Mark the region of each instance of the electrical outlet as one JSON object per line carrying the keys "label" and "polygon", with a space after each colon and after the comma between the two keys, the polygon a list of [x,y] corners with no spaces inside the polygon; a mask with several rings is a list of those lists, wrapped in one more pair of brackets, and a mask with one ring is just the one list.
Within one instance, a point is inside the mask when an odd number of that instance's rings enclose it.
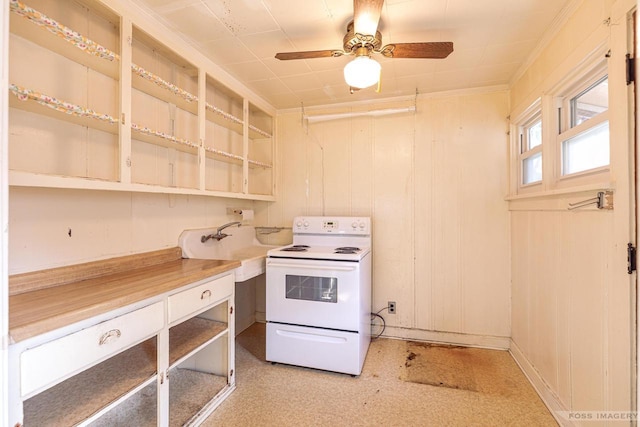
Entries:
{"label": "electrical outlet", "polygon": [[388,310],[389,314],[396,314],[396,302],[394,301],[389,301],[388,304]]}

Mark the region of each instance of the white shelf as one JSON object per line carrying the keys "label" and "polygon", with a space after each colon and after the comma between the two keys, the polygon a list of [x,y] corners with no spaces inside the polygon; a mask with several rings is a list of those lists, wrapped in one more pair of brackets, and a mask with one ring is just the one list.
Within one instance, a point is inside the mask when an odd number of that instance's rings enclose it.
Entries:
{"label": "white shelf", "polygon": [[53,188],[88,190],[133,192],[167,194],[176,194],[231,198],[247,200],[266,201],[275,201],[275,196],[271,195],[253,194],[219,191],[168,187],[153,185],[130,183],[129,184],[112,181],[95,179],[41,174],[22,171],[9,171],[9,185],[16,187]]}
{"label": "white shelf", "polygon": [[[87,49],[82,49],[69,37],[64,37],[59,34],[75,34],[77,38],[83,38],[81,35],[49,18],[50,25],[45,26],[37,24],[35,20],[19,15],[13,9],[10,15],[10,32],[26,39],[69,59],[117,80],[119,76],[119,58],[118,54],[107,49],[94,42],[88,41],[89,47],[93,46],[95,51],[103,51],[102,57],[92,53]],[[11,8],[24,11],[18,3],[11,2]],[[61,30],[56,34],[52,33],[48,28]],[[45,21],[41,18],[40,22]]]}
{"label": "white shelf", "polygon": [[[86,116],[78,115],[74,113],[70,114],[55,108],[57,104],[47,101],[43,101],[39,102],[32,98],[21,100],[12,92],[9,97],[9,104],[11,108],[15,108],[24,111],[75,124],[81,126],[99,130],[113,134],[118,134],[118,124],[115,118],[106,114],[102,115],[98,113],[94,116]],[[78,110],[82,110],[82,107],[71,104],[66,104],[74,107],[68,111]],[[35,94],[42,99],[48,97],[43,94]],[[99,116],[105,117],[105,119],[94,118]],[[23,89],[18,87],[22,94]],[[61,99],[57,102],[64,102]]]}
{"label": "white shelf", "polygon": [[29,399],[24,402],[24,424],[36,426],[45,425],[73,425],[88,418],[118,399],[126,398],[129,394],[135,394],[137,387],[155,379],[157,351],[156,339],[152,338],[78,374],[47,390]]}
{"label": "white shelf", "polygon": [[197,144],[189,141],[167,135],[164,135],[156,131],[150,130],[145,131],[141,128],[137,129],[132,126],[132,139],[163,147],[176,149],[180,151],[192,154],[197,154],[198,150]]}
{"label": "white shelf", "polygon": [[139,90],[153,97],[175,105],[181,109],[196,115],[198,114],[198,97],[162,79],[158,76],[133,64],[132,67],[132,85],[134,89]]}
{"label": "white shelf", "polygon": [[194,317],[171,328],[170,327],[169,339],[170,355],[169,360],[170,368],[178,364],[183,360],[192,354],[221,336],[228,331],[228,325],[222,322],[214,321],[198,317]]}

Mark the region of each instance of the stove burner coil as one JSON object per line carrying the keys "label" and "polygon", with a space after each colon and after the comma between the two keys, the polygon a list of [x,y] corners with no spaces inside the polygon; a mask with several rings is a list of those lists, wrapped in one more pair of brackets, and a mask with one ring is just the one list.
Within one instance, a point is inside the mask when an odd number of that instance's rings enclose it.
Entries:
{"label": "stove burner coil", "polygon": [[291,247],[283,248],[282,251],[289,252],[305,252],[307,251],[307,247],[293,246]]}
{"label": "stove burner coil", "polygon": [[339,247],[335,249],[334,253],[337,254],[357,254],[361,249],[357,247],[352,247],[348,246],[350,247]]}

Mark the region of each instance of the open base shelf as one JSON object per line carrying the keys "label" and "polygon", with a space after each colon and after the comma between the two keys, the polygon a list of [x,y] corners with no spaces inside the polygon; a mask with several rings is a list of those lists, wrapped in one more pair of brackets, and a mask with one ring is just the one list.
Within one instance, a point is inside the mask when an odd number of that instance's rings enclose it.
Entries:
{"label": "open base shelf", "polygon": [[24,424],[28,426],[57,425],[73,425],[88,418],[118,399],[132,392],[140,385],[154,377],[156,372],[157,345],[156,339],[152,338],[82,372],[40,393],[24,402]]}
{"label": "open base shelf", "polygon": [[169,334],[170,352],[169,363],[171,367],[178,361],[219,336],[227,330],[227,324],[198,317],[194,317],[171,328]]}

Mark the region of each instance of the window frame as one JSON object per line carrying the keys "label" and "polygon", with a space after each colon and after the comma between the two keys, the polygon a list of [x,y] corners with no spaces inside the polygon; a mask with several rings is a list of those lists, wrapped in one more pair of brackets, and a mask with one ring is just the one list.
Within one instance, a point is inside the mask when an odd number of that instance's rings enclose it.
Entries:
{"label": "window frame", "polygon": [[[511,121],[512,159],[514,165],[513,184],[513,189],[518,193],[523,193],[539,191],[544,181],[544,163],[545,161],[543,152],[545,143],[544,132],[545,134],[545,125],[543,121],[542,126],[542,143],[532,149],[524,150],[524,146],[527,130],[539,120],[542,121],[542,105],[541,98],[538,98],[524,111]],[[524,184],[524,161],[538,153],[542,156],[543,168],[542,180]]]}
{"label": "window frame", "polygon": [[[519,162],[519,167],[520,171],[519,176],[519,187],[522,188],[538,185],[542,183],[544,174],[541,171],[540,180],[525,183],[524,168],[524,163],[526,160],[539,154],[542,163],[544,163],[543,153],[542,155],[544,125],[542,121],[542,111],[538,108],[525,122],[518,126],[519,154],[518,152]],[[529,130],[538,123],[540,123],[541,129],[541,143],[530,149],[529,138]]]}
{"label": "window frame", "polygon": [[[557,113],[557,133],[555,137],[555,148],[554,152],[556,157],[555,168],[555,188],[564,188],[601,181],[610,171],[610,162],[606,165],[571,173],[564,174],[563,143],[575,137],[588,132],[609,121],[609,115],[610,108],[577,125],[571,127],[573,114],[572,109],[572,101],[596,85],[605,78],[609,79],[608,64],[606,58],[591,66],[587,72],[575,77],[566,85],[564,90],[560,90],[555,97],[559,106]],[[610,92],[606,94],[610,101]],[[609,139],[609,151],[612,143]]]}

